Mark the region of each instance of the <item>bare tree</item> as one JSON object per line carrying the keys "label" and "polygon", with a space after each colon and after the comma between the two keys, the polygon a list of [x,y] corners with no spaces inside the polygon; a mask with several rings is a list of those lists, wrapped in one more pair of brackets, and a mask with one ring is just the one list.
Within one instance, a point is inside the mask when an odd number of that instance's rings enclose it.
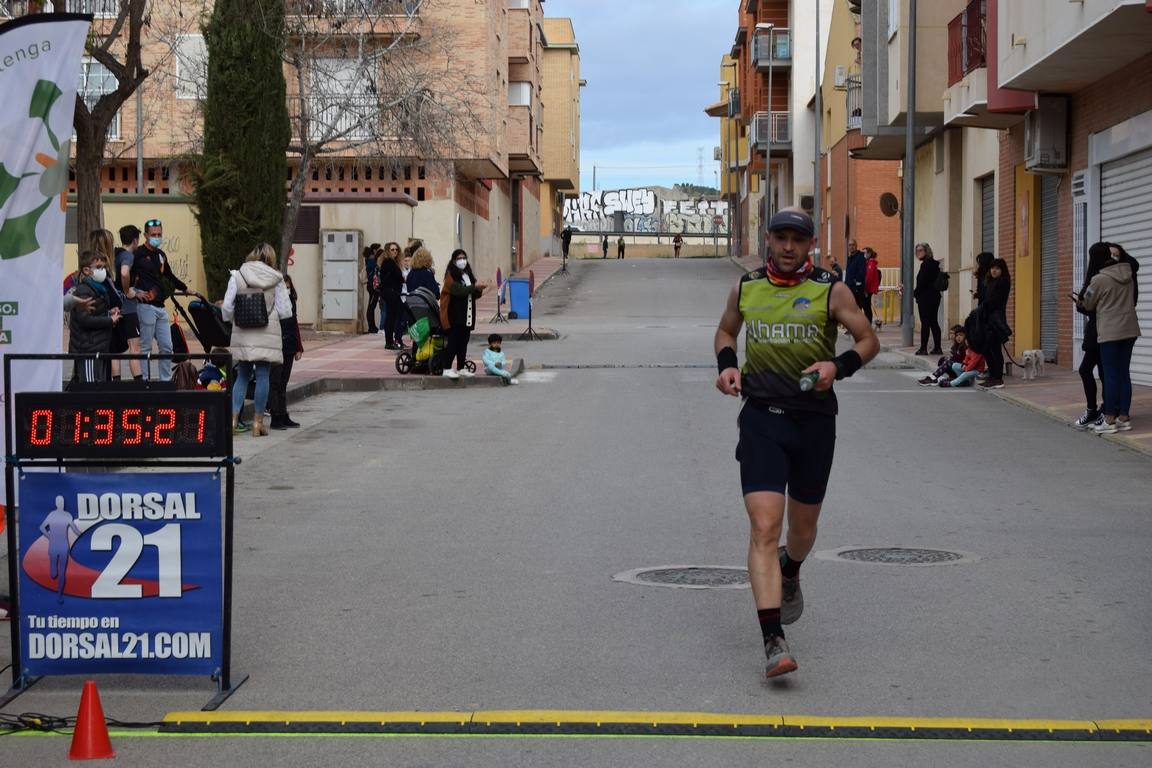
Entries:
{"label": "bare tree", "polygon": [[[415,160],[426,166],[445,165],[478,129],[486,97],[476,78],[454,63],[451,51],[453,40],[423,13],[438,0],[286,0],[287,19],[284,49],[293,135],[288,151],[298,162],[291,188],[280,253],[282,262],[286,262],[308,181],[328,156],[351,157],[396,171]],[[454,0],[440,0],[449,13]]]}

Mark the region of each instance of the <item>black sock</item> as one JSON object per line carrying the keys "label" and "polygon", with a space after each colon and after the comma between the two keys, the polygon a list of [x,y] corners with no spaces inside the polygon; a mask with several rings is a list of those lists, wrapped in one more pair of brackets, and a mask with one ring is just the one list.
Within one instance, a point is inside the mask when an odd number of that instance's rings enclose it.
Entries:
{"label": "black sock", "polygon": [[804,560],[795,560],[790,557],[785,548],[781,561],[781,573],[784,578],[796,578]]}
{"label": "black sock", "polygon": [[767,609],[758,609],[757,612],[763,638],[765,642],[771,637],[784,637],[780,616],[780,608],[769,608]]}
{"label": "black sock", "polygon": [[139,381],[139,380],[143,380],[143,375],[141,374],[139,375],[135,375],[134,374],[133,379]]}

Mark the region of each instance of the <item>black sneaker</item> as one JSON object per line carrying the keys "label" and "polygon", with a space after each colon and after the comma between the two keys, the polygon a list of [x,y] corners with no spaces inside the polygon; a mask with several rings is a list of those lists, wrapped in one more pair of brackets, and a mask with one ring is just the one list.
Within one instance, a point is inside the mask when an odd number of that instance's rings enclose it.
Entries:
{"label": "black sneaker", "polygon": [[923,348],[920,348],[916,350],[914,354],[918,356],[926,356],[929,354],[927,350]]}
{"label": "black sneaker", "polygon": [[796,671],[798,665],[788,646],[786,640],[782,637],[773,636],[766,641],[764,648],[767,661],[766,672],[766,677],[770,679]]}
{"label": "black sneaker", "polygon": [[1005,385],[1003,379],[997,379],[989,378],[979,385],[981,389],[987,390],[1004,388]]}
{"label": "black sneaker", "polygon": [[[781,623],[785,625],[795,623],[803,613],[804,603],[799,577],[789,578],[782,576],[782,590]],[[779,547],[778,554],[782,565],[785,555],[785,547]]]}
{"label": "black sneaker", "polygon": [[1103,416],[1097,411],[1086,409],[1084,413],[1070,425],[1079,430],[1088,430],[1094,428],[1096,424],[1103,420]]}
{"label": "black sneaker", "polygon": [[938,384],[937,380],[930,376],[926,376],[918,380],[918,384],[921,386],[926,386],[928,387],[935,386]]}

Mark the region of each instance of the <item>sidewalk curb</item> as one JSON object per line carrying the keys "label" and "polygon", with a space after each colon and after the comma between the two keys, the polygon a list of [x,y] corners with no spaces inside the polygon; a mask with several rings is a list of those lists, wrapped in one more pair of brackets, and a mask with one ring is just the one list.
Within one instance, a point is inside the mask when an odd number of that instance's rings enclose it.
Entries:
{"label": "sidewalk curb", "polygon": [[[478,387],[490,388],[504,386],[500,378],[481,373],[473,379],[447,379],[441,376],[419,375],[381,377],[325,377],[291,385],[287,389],[287,404],[292,405],[319,395],[336,392],[416,391],[456,389]],[[250,421],[253,415],[252,401],[246,401],[241,413],[241,420]],[[523,358],[515,358],[513,376],[520,376],[526,369]]]}

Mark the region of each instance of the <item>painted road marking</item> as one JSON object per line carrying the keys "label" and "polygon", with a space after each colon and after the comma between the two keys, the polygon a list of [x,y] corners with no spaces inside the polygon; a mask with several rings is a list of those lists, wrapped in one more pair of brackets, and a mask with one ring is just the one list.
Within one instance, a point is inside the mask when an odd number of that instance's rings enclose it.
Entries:
{"label": "painted road marking", "polygon": [[481,710],[436,712],[404,711],[265,711],[170,712],[157,731],[163,735],[283,735],[288,734],[365,735],[596,737],[788,738],[934,740],[1123,742],[1152,742],[1152,720],[1079,720],[891,717],[871,716],[838,717],[692,712],[532,710]]}

